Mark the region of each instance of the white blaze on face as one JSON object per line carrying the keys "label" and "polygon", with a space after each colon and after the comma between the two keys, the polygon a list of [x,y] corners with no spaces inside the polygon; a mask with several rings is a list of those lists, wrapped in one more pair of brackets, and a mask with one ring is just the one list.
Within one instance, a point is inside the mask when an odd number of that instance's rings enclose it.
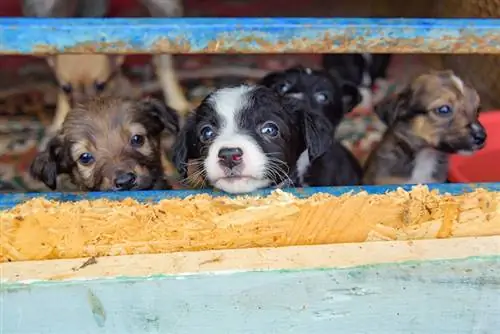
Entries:
{"label": "white blaze on face", "polygon": [[[208,181],[215,187],[220,189],[229,193],[243,193],[252,191],[269,186],[271,181],[265,176],[265,170],[268,159],[262,149],[254,139],[239,128],[238,119],[242,109],[252,107],[248,105],[252,102],[248,98],[254,88],[249,86],[241,86],[232,88],[225,88],[214,93],[209,101],[219,118],[219,127],[217,136],[210,146],[207,157],[204,162]],[[243,153],[241,163],[236,169],[239,172],[237,177],[227,177],[224,167],[219,164],[218,152],[223,148],[237,148],[241,149]]]}

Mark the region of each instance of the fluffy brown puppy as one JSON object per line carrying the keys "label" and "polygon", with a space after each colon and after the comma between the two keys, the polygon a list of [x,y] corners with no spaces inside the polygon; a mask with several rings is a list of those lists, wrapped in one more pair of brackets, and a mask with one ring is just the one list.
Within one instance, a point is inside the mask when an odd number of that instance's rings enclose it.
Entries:
{"label": "fluffy brown puppy", "polygon": [[160,101],[148,98],[140,101],[113,97],[99,97],[77,104],[68,114],[58,134],[49,141],[46,149],[37,155],[29,169],[33,178],[41,181],[53,190],[57,189],[57,176],[66,173],[77,187],[85,191],[107,191],[130,190],[170,189],[165,179],[162,158],[163,153],[160,143],[162,132],[178,133],[179,129],[178,116],[176,111],[166,106]]}
{"label": "fluffy brown puppy", "polygon": [[485,146],[487,134],[478,119],[480,99],[475,89],[466,83],[449,70],[443,71],[435,71],[418,76],[400,93],[383,101],[375,108],[375,112],[387,124],[388,128],[380,143],[370,155],[365,165],[364,184],[412,184],[441,183],[447,180],[449,154],[471,154]]}

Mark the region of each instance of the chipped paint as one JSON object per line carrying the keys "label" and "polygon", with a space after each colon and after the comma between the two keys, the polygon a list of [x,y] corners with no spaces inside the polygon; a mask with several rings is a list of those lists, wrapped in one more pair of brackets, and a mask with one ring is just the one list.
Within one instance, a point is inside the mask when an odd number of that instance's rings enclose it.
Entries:
{"label": "chipped paint", "polygon": [[264,18],[155,18],[57,19],[3,18],[0,22],[0,54],[31,54],[44,55],[62,52],[69,53],[126,53],[130,54],[145,53],[211,53],[309,53],[380,52],[403,53],[500,53],[500,19],[376,19],[366,18],[360,19]]}

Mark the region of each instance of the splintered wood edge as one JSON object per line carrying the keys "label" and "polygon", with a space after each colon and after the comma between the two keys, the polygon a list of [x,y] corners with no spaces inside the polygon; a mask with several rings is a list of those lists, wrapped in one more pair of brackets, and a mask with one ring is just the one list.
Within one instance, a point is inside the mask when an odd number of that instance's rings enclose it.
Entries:
{"label": "splintered wood edge", "polygon": [[[412,261],[447,260],[474,257],[500,256],[500,236],[490,236],[486,237],[475,237],[410,241],[382,241],[359,243],[285,247],[275,248],[260,248],[191,252],[101,257],[91,262],[88,258],[4,263],[0,264],[0,276],[3,282],[13,282],[55,280],[71,280],[122,277],[144,277],[158,275],[179,275],[186,274],[267,270],[293,270],[327,268],[345,268],[366,265]],[[87,262],[92,264],[83,265]]]}

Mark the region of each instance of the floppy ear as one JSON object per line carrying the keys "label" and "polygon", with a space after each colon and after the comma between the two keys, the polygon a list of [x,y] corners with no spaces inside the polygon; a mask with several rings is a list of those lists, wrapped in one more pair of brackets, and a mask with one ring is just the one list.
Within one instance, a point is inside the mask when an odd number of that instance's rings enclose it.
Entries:
{"label": "floppy ear", "polygon": [[388,126],[392,126],[396,121],[406,119],[410,117],[414,114],[414,110],[412,110],[410,102],[412,94],[411,88],[407,88],[399,93],[393,96],[387,97],[377,104],[374,109],[375,114]]}
{"label": "floppy ear", "polygon": [[42,182],[53,191],[57,188],[57,176],[64,173],[68,173],[70,170],[70,160],[69,151],[64,146],[62,135],[57,135],[48,142],[46,149],[37,155],[31,164],[30,169],[30,174],[34,179]]}
{"label": "floppy ear", "polygon": [[193,113],[187,117],[185,124],[178,134],[172,149],[172,155],[171,160],[177,170],[179,174],[182,178],[186,178],[188,170],[187,165],[189,159],[197,158],[196,149],[196,121],[195,114]]}
{"label": "floppy ear", "polygon": [[139,103],[139,107],[143,115],[147,117],[147,121],[145,122],[147,125],[147,130],[154,135],[157,135],[166,130],[167,131],[172,134],[177,134],[179,131],[179,116],[176,110],[168,106],[160,100],[152,98],[143,98]]}
{"label": "floppy ear", "polygon": [[362,100],[362,97],[359,90],[357,86],[350,82],[347,82],[347,81],[342,83],[342,98],[343,102],[344,112],[347,113],[351,112]]}
{"label": "floppy ear", "polygon": [[299,115],[301,128],[304,139],[304,144],[308,150],[310,162],[323,154],[331,147],[334,136],[334,128],[329,120],[320,112],[310,108],[306,102],[302,100],[298,100],[291,98],[284,98],[283,103],[287,109],[295,115]]}
{"label": "floppy ear", "polygon": [[268,74],[262,78],[258,81],[258,85],[266,86],[266,87],[270,88],[277,82],[279,78],[282,74],[282,72],[278,71],[274,72],[272,72]]}

